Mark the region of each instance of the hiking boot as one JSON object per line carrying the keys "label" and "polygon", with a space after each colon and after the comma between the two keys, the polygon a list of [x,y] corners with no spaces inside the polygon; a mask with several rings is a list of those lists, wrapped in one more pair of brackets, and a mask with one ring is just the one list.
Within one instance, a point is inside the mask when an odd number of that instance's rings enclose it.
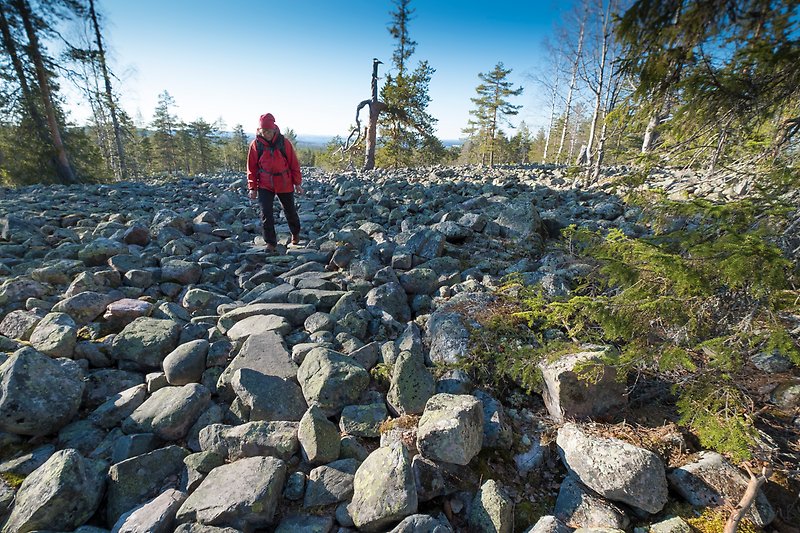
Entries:
{"label": "hiking boot", "polygon": [[276,245],[267,243],[266,245],[265,243],[265,249],[269,252],[275,252],[276,250]]}
{"label": "hiking boot", "polygon": [[291,240],[291,244],[294,245],[298,245],[300,241],[300,239],[299,235],[292,235]]}

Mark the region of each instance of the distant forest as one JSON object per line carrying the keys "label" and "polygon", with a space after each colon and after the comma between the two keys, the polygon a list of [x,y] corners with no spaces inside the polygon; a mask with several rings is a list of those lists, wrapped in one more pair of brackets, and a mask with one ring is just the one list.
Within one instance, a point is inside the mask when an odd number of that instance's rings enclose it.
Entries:
{"label": "distant forest", "polygon": [[[508,164],[555,163],[577,167],[588,182],[597,178],[602,164],[672,165],[711,171],[757,165],[792,169],[797,165],[800,119],[800,61],[798,1],[735,0],[666,2],[661,0],[576,0],[563,14],[561,23],[548,40],[546,64],[525,88],[509,82],[510,69],[501,62],[478,71],[470,121],[464,125],[464,144],[447,147],[434,135],[436,118],[429,113],[429,83],[436,75],[435,66],[415,57],[411,0],[387,1],[387,35],[395,44],[390,74],[376,80],[372,99],[361,103],[369,112],[368,124],[356,124],[349,139],[335,138],[326,147],[300,146],[301,163],[330,169],[417,166],[440,164]],[[0,0],[0,184],[11,187],[41,182],[71,183],[243,170],[249,135],[240,124],[232,128],[200,118],[185,123],[175,115],[176,103],[166,88],[160,96],[150,124],[137,124],[118,103],[121,90],[107,62],[106,43],[96,0]],[[549,124],[534,131],[523,122],[512,123],[522,107],[512,102],[524,91],[547,94]],[[87,125],[68,122],[61,88],[69,83],[78,88],[93,112]],[[66,42],[55,29],[65,21],[81,26],[87,42]],[[56,52],[44,43],[63,44]]]}

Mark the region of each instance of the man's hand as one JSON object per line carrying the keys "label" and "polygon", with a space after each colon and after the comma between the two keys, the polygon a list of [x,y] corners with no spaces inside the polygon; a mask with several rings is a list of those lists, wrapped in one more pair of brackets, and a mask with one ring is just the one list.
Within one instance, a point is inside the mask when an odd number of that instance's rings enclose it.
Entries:
{"label": "man's hand", "polygon": [[296,184],[298,185],[295,185],[295,192],[299,195],[303,195],[305,191],[304,190],[300,184]]}
{"label": "man's hand", "polygon": [[248,198],[251,199],[256,199],[258,198],[258,194],[257,190],[253,189],[252,189],[248,191]]}

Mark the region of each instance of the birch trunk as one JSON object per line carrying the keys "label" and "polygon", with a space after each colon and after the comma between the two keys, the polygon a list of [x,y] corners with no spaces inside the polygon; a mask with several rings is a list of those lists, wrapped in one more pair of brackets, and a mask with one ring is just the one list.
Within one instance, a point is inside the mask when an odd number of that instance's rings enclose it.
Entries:
{"label": "birch trunk", "polygon": [[614,1],[610,0],[603,13],[601,32],[602,37],[598,68],[597,73],[597,85],[596,90],[592,90],[595,94],[595,102],[587,144],[586,161],[587,166],[591,166],[593,155],[593,146],[599,117],[601,113],[602,99],[604,89],[606,64],[609,46],[610,32],[610,18]]}
{"label": "birch trunk", "polygon": [[94,27],[100,63],[105,86],[105,94],[112,122],[113,129],[116,148],[117,162],[114,168],[117,179],[126,179],[128,174],[126,164],[123,144],[121,130],[116,110],[116,105],[114,101],[111,82],[107,67],[105,53],[99,26],[94,5],[94,0],[89,0],[90,11],[90,15]]}
{"label": "birch trunk", "polygon": [[558,164],[560,160],[566,138],[569,123],[571,103],[576,82],[579,62],[581,56],[585,29],[586,12],[584,12],[584,16],[580,26],[576,56],[573,66],[565,108],[565,116],[558,150],[556,156],[556,163]]}

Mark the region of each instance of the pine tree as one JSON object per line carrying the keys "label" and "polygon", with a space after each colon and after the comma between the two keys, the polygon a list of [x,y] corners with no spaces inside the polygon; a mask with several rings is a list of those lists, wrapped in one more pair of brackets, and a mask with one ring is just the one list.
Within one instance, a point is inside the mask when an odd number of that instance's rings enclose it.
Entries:
{"label": "pine tree", "polygon": [[503,62],[498,62],[492,71],[488,73],[479,73],[479,78],[484,82],[476,87],[477,97],[470,100],[476,105],[469,113],[476,118],[469,121],[468,126],[464,131],[471,135],[479,135],[483,148],[482,153],[489,155],[489,166],[494,166],[496,137],[501,122],[508,123],[507,116],[517,115],[522,105],[514,105],[509,102],[508,98],[522,94],[523,88],[513,88],[513,83],[507,79],[513,69],[505,69]]}
{"label": "pine tree", "polygon": [[408,23],[414,11],[409,8],[410,0],[395,0],[397,10],[392,13],[392,25],[388,28],[390,33],[397,41],[392,61],[397,73],[387,76],[386,81],[381,91],[381,99],[387,106],[380,116],[380,122],[383,145],[381,152],[382,159],[392,166],[405,166],[413,163],[416,154],[422,147],[434,145],[434,127],[437,121],[426,111],[431,99],[428,93],[431,77],[435,71],[426,61],[421,61],[413,72],[408,72],[407,63],[414,51],[416,43],[410,39],[408,32]]}

